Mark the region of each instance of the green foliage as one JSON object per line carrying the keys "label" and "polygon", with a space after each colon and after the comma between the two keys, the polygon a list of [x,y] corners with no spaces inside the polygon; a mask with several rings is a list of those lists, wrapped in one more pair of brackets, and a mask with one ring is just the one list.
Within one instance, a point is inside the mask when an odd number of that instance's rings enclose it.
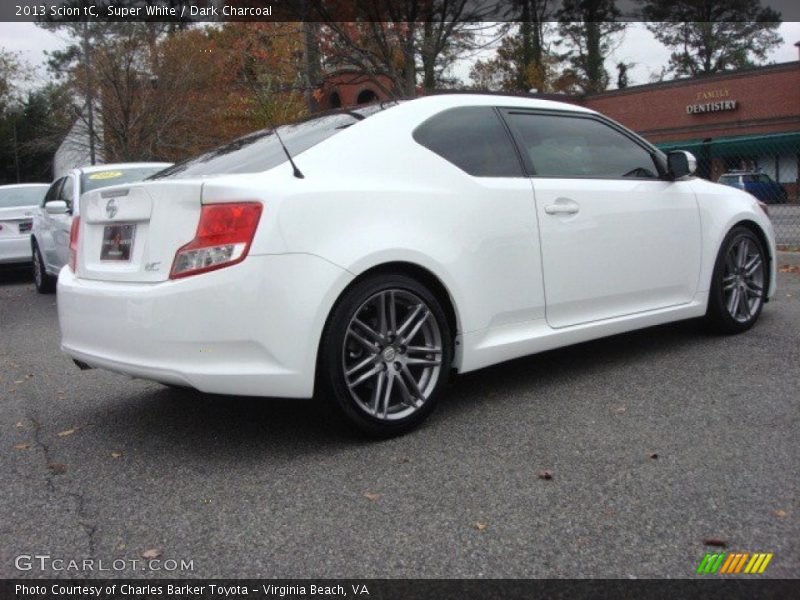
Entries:
{"label": "green foliage", "polygon": [[644,0],[643,5],[643,14],[650,23],[646,26],[660,42],[672,50],[667,71],[677,76],[697,76],[750,67],[765,61],[770,51],[779,45],[783,40],[777,32],[781,15],[770,8],[763,8],[757,0]]}
{"label": "green foliage", "polygon": [[619,34],[626,29],[627,23],[614,21],[622,15],[613,0],[564,0],[562,8],[558,11],[559,29],[567,44],[570,68],[563,75],[572,79],[571,88],[564,91],[583,93],[595,93],[604,91],[608,87],[610,78],[604,62],[618,42]]}
{"label": "green foliage", "polygon": [[74,120],[74,116],[64,109],[69,106],[64,87],[51,84],[28,93],[21,103],[3,114],[0,118],[0,184],[17,182],[17,163],[21,182],[49,182],[52,178],[52,162],[55,151]]}

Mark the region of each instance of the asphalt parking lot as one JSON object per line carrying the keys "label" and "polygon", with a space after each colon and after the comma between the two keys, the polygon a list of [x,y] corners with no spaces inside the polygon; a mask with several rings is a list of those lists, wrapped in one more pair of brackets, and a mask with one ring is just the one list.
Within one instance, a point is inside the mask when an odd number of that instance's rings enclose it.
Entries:
{"label": "asphalt parking lot", "polygon": [[[457,378],[435,415],[417,432],[388,442],[365,442],[330,427],[307,402],[202,396],[98,371],[81,372],[60,352],[55,296],[37,296],[25,273],[0,272],[0,463],[3,499],[0,505],[0,577],[87,576],[240,577],[692,577],[712,538],[734,551],[775,553],[764,577],[800,577],[800,419],[800,273],[781,273],[778,293],[752,331],[734,338],[709,335],[690,322],[655,328],[523,359]],[[139,559],[145,550],[160,550],[162,559],[192,560],[193,571],[84,573],[15,569],[15,557],[30,553],[77,560]],[[783,255],[780,264],[800,264],[800,257]]]}

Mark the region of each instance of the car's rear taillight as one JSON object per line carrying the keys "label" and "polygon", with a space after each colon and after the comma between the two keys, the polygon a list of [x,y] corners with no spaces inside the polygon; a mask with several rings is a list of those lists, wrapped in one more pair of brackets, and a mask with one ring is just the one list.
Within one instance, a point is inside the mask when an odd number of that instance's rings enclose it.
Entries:
{"label": "car's rear taillight", "polygon": [[73,273],[76,272],[77,255],[78,247],[79,233],[80,217],[77,216],[73,218],[70,231],[69,252],[69,266]]}
{"label": "car's rear taillight", "polygon": [[171,279],[179,278],[206,272],[239,263],[246,257],[253,239],[262,211],[262,204],[256,202],[208,204],[203,206],[195,238],[177,251],[170,274]]}

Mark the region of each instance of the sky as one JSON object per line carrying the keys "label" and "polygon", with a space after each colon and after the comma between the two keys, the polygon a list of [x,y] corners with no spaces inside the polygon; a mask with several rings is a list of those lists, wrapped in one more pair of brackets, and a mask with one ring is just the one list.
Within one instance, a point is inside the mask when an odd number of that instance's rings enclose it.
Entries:
{"label": "sky", "polygon": [[[615,64],[622,61],[635,64],[629,71],[629,85],[648,83],[651,74],[659,72],[662,66],[667,64],[670,54],[641,23],[632,23],[625,33],[621,43],[608,60],[606,67],[610,74],[615,86],[616,78]],[[31,23],[18,23],[0,22],[0,46],[8,50],[20,53],[26,62],[35,68],[36,79],[41,82],[47,78],[44,52],[63,48],[66,42],[63,34],[55,34],[42,29]],[[779,31],[785,42],[770,54],[769,61],[778,63],[798,60],[798,48],[793,45],[800,40],[800,22],[786,22],[781,24]],[[454,74],[465,82],[469,81],[469,71],[474,59],[462,62],[455,67]],[[481,53],[483,57],[491,56],[491,51]]]}

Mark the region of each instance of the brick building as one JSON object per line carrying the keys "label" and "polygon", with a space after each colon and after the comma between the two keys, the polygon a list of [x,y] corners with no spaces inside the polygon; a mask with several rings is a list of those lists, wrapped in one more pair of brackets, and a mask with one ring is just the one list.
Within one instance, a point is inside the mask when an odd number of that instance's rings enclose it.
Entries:
{"label": "brick building", "polygon": [[665,150],[684,149],[693,152],[698,158],[700,175],[715,181],[726,171],[736,169],[756,169],[768,174],[786,188],[790,199],[798,200],[798,177],[800,158],[800,62],[789,62],[699,78],[678,80],[626,88],[588,96],[577,102],[605,114],[622,123]]}
{"label": "brick building", "polygon": [[[800,167],[800,61],[741,70],[699,78],[675,80],[609,91],[580,98],[557,95],[540,95],[546,98],[576,103],[598,111],[620,122],[665,150],[684,149],[693,152],[698,159],[698,174],[715,182],[726,170],[751,169],[764,172],[783,185],[792,201],[798,202]],[[335,108],[386,99],[387,95],[366,76],[355,70],[344,69],[328,75],[322,89],[322,107]],[[384,88],[391,89],[391,82],[385,77]]]}
{"label": "brick building", "polygon": [[369,76],[356,69],[344,68],[328,73],[325,77],[320,92],[320,108],[324,110],[370,103],[378,100],[385,101],[388,97],[383,89],[392,89],[391,80],[387,77],[378,75],[377,80],[382,85],[379,85]]}

